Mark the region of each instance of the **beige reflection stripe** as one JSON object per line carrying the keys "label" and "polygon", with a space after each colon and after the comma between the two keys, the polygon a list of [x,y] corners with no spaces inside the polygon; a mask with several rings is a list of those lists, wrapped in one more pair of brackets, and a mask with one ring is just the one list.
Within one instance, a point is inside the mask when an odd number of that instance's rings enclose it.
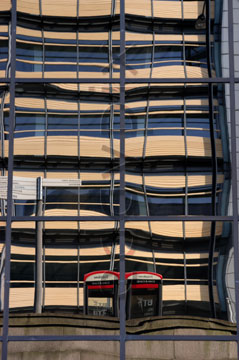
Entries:
{"label": "beige reflection stripe", "polygon": [[[109,229],[113,230],[114,228],[114,222],[112,222],[105,220],[107,221],[88,221],[80,222],[80,229],[83,230],[104,230]],[[45,221],[45,229],[52,229],[59,230],[63,229],[78,230],[78,222],[76,221],[55,221],[49,222],[51,221]],[[24,222],[13,222],[12,224],[12,228],[21,230],[22,229],[35,229],[35,222],[33,221],[26,221]],[[87,215],[83,213],[82,216],[104,216],[104,214],[91,212],[93,213]],[[47,215],[50,216],[56,216],[53,214]],[[69,216],[72,214],[68,214]],[[107,215],[106,218],[107,220]],[[34,221],[34,216],[33,219]]]}
{"label": "beige reflection stripe", "polygon": [[[153,5],[154,17],[165,18],[175,18],[182,19],[182,10],[181,3],[177,1],[156,1],[154,0]],[[135,14],[133,15],[152,17],[151,2],[146,0],[139,0],[135,1],[129,0],[125,0],[125,12],[129,14]],[[183,1],[183,14],[185,19],[196,19],[202,13],[203,3],[202,1],[188,1],[190,2]],[[211,4],[211,15],[213,18],[214,8],[214,4]]]}
{"label": "beige reflection stripe", "polygon": [[[126,32],[126,41],[152,41],[152,34],[141,33],[131,32]],[[155,41],[171,41],[169,42],[176,41],[182,41],[183,39],[182,35],[178,34],[169,35],[167,34],[155,34]],[[197,43],[198,42],[206,42],[206,36],[204,35],[186,34],[185,33],[184,38],[185,41]],[[164,46],[164,44],[161,45]]]}
{"label": "beige reflection stripe", "polygon": [[[177,188],[184,187],[185,185],[185,176],[176,176],[170,175],[172,176],[145,176],[145,182],[146,186],[151,186],[163,188]],[[188,179],[188,185],[189,187],[198,186],[211,185],[212,183],[212,176],[208,175],[189,175],[187,179]],[[224,180],[224,175],[218,175],[217,178],[217,183],[222,183]],[[126,181],[130,181],[131,180],[127,180],[129,175],[126,175]],[[142,183],[142,177],[138,176],[138,178],[141,178],[140,183]],[[138,184],[138,182],[132,181],[133,182]]]}
{"label": "beige reflection stripe", "polygon": [[[146,148],[146,156],[185,156],[185,146],[183,136],[148,136],[148,140]],[[78,156],[78,148],[79,138],[76,136],[47,136],[47,155],[70,156]],[[80,139],[80,152],[81,156],[103,158],[110,158],[110,139],[93,137],[81,136]],[[14,155],[44,155],[44,136],[37,136],[35,137],[17,138],[14,139]],[[211,157],[211,143],[209,138],[196,137],[192,136],[187,136],[187,146],[188,156]],[[137,137],[133,138],[129,138],[125,140],[125,157],[142,157],[143,153],[144,137]],[[217,157],[222,157],[222,145],[220,139],[216,139],[216,147]],[[115,157],[118,158],[119,154],[120,143],[119,139],[114,139],[114,147]],[[8,141],[5,141],[5,153],[8,157]]]}
{"label": "beige reflection stripe", "polygon": [[[185,78],[184,65],[173,65],[169,66],[154,67],[152,77],[155,78]],[[95,78],[104,79],[109,77],[108,67],[103,64],[99,64],[99,71],[79,71],[79,78]],[[186,65],[187,77],[190,78],[204,78],[208,77],[207,69],[196,66],[190,66]],[[126,70],[126,78],[149,78],[150,72],[150,68],[136,69],[132,67],[130,70]],[[58,71],[45,71],[45,78],[76,78],[76,71]],[[25,77],[28,78],[38,78],[42,76],[42,72],[36,71],[28,72],[30,71],[16,71],[16,76],[19,78]],[[119,70],[118,71],[113,72],[113,78],[119,79],[120,75]],[[118,65],[112,65],[115,70],[118,68]],[[213,70],[213,77],[215,77],[215,73]],[[86,63],[85,66],[89,66]],[[167,64],[167,62],[164,63]],[[51,64],[54,65],[54,63]]]}
{"label": "beige reflection stripe", "polygon": [[[56,32],[44,31],[44,38],[49,39],[71,40],[75,40],[76,42],[76,33],[74,32]],[[103,40],[108,40],[108,32],[88,32],[84,33],[79,31],[78,35],[78,39],[81,40],[93,40],[98,41]],[[22,35],[31,37],[35,37],[39,38],[38,42],[42,44],[42,36],[41,31],[29,29],[17,26],[17,35]],[[120,32],[114,32],[112,33],[113,37],[113,40],[119,40],[120,36]],[[72,46],[72,44],[67,44],[67,46]],[[21,40],[25,42],[27,40]],[[86,44],[85,46],[91,46]],[[65,45],[63,44],[57,44],[60,45]],[[49,45],[48,43],[45,45]],[[75,47],[76,45],[73,44]],[[20,41],[20,39],[17,40]]]}
{"label": "beige reflection stripe", "polygon": [[[183,238],[183,233],[182,222],[156,222],[152,221],[151,226],[153,234],[170,237]],[[210,222],[197,222],[192,221],[188,222],[185,222],[186,237],[209,237],[210,235],[211,226]],[[80,229],[89,230],[114,229],[114,222],[107,221],[107,217],[105,214],[106,221],[99,221],[101,222],[94,221],[90,221],[80,222]],[[78,230],[78,221],[45,221],[45,229],[67,229]],[[126,229],[132,229],[143,230],[149,233],[148,222],[126,222]],[[21,222],[13,222],[12,228],[17,229],[22,229],[26,228],[31,229],[35,229],[34,216],[33,221]],[[65,216],[64,212],[52,209],[54,211],[47,211],[45,216]],[[104,216],[104,214],[92,211],[82,211],[82,216]],[[217,222],[216,227],[216,234],[217,236],[221,235],[222,231],[222,222]],[[67,212],[66,215],[71,216],[71,213]]]}
{"label": "beige reflection stripe", "polygon": [[63,305],[76,306],[77,304],[77,291],[76,284],[75,282],[75,287],[68,287],[62,288],[52,287],[46,287],[45,292],[45,304],[46,306],[55,305]]}
{"label": "beige reflection stripe", "polygon": [[[68,287],[64,288],[50,287],[46,287],[45,300],[45,305],[63,305],[76,306],[77,300],[77,289]],[[34,287],[30,288],[10,288],[10,308],[19,307],[29,306],[33,306],[34,302]],[[163,285],[163,301],[172,300],[176,300],[181,301],[185,300],[185,290],[184,285]],[[208,290],[208,286],[204,285],[187,285],[187,299],[193,301],[205,301],[209,302]],[[215,302],[219,303],[216,286],[213,287],[214,293]],[[83,289],[80,289],[79,293],[80,295],[80,304],[83,304]]]}
{"label": "beige reflection stripe", "polygon": [[[100,67],[98,72],[92,72],[84,71],[85,72],[80,71],[79,74],[79,78],[94,78],[104,79],[109,77],[109,72],[107,71],[100,71]],[[45,71],[45,77],[48,78],[76,78],[76,71],[74,72],[68,72],[62,71],[56,70],[58,71],[52,72],[54,71],[48,72]],[[42,76],[42,72],[30,72],[16,71],[16,77],[21,78],[41,78]],[[113,73],[113,78],[119,78],[119,73]],[[106,68],[102,64],[101,69]]]}
{"label": "beige reflection stripe", "polygon": [[[77,101],[51,100],[47,100],[47,109],[52,110],[56,109],[59,110],[72,110],[77,111]],[[32,97],[16,97],[16,106],[21,107],[36,108],[40,108],[44,109],[44,99]],[[105,103],[95,102],[89,100],[89,102],[85,101],[81,101],[81,110],[97,111],[106,110],[110,110],[110,104]],[[85,91],[105,93],[109,93],[109,86],[105,85],[87,84],[80,84],[80,91]],[[165,106],[172,107],[177,106],[183,106],[183,100],[179,99],[175,99],[171,100],[150,100],[150,106]],[[208,99],[186,99],[186,105],[189,106],[193,105],[200,106],[208,106]],[[142,107],[146,107],[147,103],[146,101],[135,101],[126,104],[126,113],[128,109],[136,109]],[[77,84],[52,84],[55,86],[69,90],[73,90],[78,91]],[[213,99],[214,106],[218,106],[218,99]],[[114,92],[119,91],[119,87],[114,87]],[[9,94],[5,101],[9,101]],[[119,105],[115,104],[117,110]],[[172,109],[168,111],[179,111]]]}
{"label": "beige reflection stripe", "polygon": [[0,11],[7,11],[11,9],[11,0],[1,0],[0,3]]}
{"label": "beige reflection stripe", "polygon": [[48,256],[77,256],[77,249],[71,248],[59,248],[53,247],[55,248],[50,248],[46,247],[45,250],[45,255]]}
{"label": "beige reflection stripe", "polygon": [[[208,290],[208,286],[206,285],[188,285],[188,283],[186,288],[187,294],[187,300],[196,301],[204,301],[209,302]],[[164,285],[163,288],[163,299],[164,301],[171,300],[178,300],[182,301],[185,300],[185,288],[183,284],[181,285]],[[215,285],[213,288],[215,302],[219,303],[217,292],[217,288]]]}
{"label": "beige reflection stripe", "polygon": [[[54,0],[42,0],[42,14],[48,16],[63,16],[76,17],[77,15],[81,17],[104,16],[111,14],[111,0],[101,0],[99,3],[95,0],[81,0],[80,2],[79,11],[78,15],[76,12],[77,8],[77,0],[61,0],[61,2]],[[119,1],[117,0],[116,3],[116,13],[119,13]]]}
{"label": "beige reflection stripe", "polygon": [[33,306],[34,304],[34,286],[30,287],[32,288],[26,287],[28,288],[11,288],[10,286],[10,290],[9,307],[12,308],[18,307]]}
{"label": "beige reflection stripe", "polygon": [[39,15],[40,13],[39,6],[39,2],[35,0],[21,0],[17,1],[17,11],[26,13],[30,14]]}
{"label": "beige reflection stripe", "polygon": [[[183,99],[173,99],[171,100],[150,100],[149,105],[152,106],[165,106],[172,107],[172,111],[174,106],[181,106],[185,105]],[[186,99],[185,101],[187,106],[193,106],[191,105],[198,106],[208,106],[208,99]],[[126,104],[126,112],[128,108],[129,109],[135,108],[135,109],[146,106],[148,101],[144,100],[146,101],[137,101],[131,102]],[[218,100],[214,98],[213,102],[214,106],[218,106]]]}
{"label": "beige reflection stripe", "polygon": [[[96,84],[90,83],[92,84],[79,84],[79,87],[80,91],[100,92],[101,93],[110,93],[110,88],[109,84]],[[60,84],[54,83],[52,85],[57,87],[60,88],[70,90],[78,91],[78,84],[66,84],[58,83]],[[120,89],[118,84],[112,84],[112,92],[115,93],[119,93],[119,91]]]}
{"label": "beige reflection stripe", "polygon": [[[11,254],[17,254],[26,255],[30,255],[34,256],[35,254],[35,249],[34,245],[30,247],[31,246],[18,246],[12,245],[11,248]],[[33,259],[30,261],[34,261],[34,257]],[[20,260],[16,260],[14,261],[18,261]],[[21,261],[23,262],[26,260]],[[12,259],[11,261],[13,261]]]}
{"label": "beige reflection stripe", "polygon": [[[185,78],[184,67],[183,65],[170,65],[172,66],[168,66],[154,67],[152,73],[152,78],[172,78],[170,77],[179,78]],[[208,77],[208,73],[207,69],[194,66],[187,66],[186,64],[187,77],[190,78],[196,77],[197,78],[204,78]],[[138,69],[134,72],[131,70],[126,70],[126,78],[148,78],[150,74],[150,67],[148,68]],[[215,76],[215,72],[213,72],[213,76]]]}
{"label": "beige reflection stripe", "polygon": [[[183,227],[183,223],[179,221],[172,221],[168,222],[162,221],[162,222],[150,221],[152,233],[158,235],[170,237],[180,238],[184,238]],[[210,236],[211,230],[211,222],[204,222],[198,221],[200,222],[188,221],[190,222],[185,221],[185,237],[196,238],[206,237]],[[148,232],[148,222],[134,221],[136,222],[127,222],[125,226],[127,229],[131,229],[140,230]],[[216,235],[222,235],[222,222],[216,222]]]}

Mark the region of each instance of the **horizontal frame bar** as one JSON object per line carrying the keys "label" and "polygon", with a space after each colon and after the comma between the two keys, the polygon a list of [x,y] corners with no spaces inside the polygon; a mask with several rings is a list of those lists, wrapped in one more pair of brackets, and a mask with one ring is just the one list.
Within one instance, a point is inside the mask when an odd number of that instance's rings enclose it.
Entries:
{"label": "horizontal frame bar", "polygon": [[[160,341],[158,340],[167,341],[237,341],[237,336],[233,335],[229,336],[217,335],[219,336],[213,335],[204,336],[202,335],[149,335],[148,336],[144,335],[126,335],[125,340],[128,341]],[[7,341],[13,341],[17,342],[26,341],[103,341],[120,341],[120,335],[80,335],[78,336],[74,335],[72,336],[68,335],[66,336],[9,336]]]}
{"label": "horizontal frame bar", "polygon": [[[231,78],[225,78],[162,78],[158,78],[148,79],[150,78],[134,79],[126,78],[124,83],[157,83],[164,84],[171,83],[175,84],[175,82],[180,84],[180,83],[184,84],[191,83],[229,83]],[[113,83],[120,84],[120,79],[102,79],[96,78],[94,79],[90,78],[78,79],[56,78],[18,78],[14,81],[17,83],[53,83],[51,82],[58,83]],[[10,83],[10,79],[6,78],[0,78],[0,83]],[[235,78],[235,83],[239,83],[239,78]]]}
{"label": "horizontal frame bar", "polygon": [[[193,217],[188,215],[183,215],[181,216],[125,216],[124,219],[126,221],[233,221],[233,216],[197,216]],[[36,217],[28,216],[23,217],[21,216],[12,216],[12,222],[27,221],[120,221],[120,217],[116,216],[57,216],[34,216]],[[0,220],[2,221],[6,221],[6,217],[2,217]]]}

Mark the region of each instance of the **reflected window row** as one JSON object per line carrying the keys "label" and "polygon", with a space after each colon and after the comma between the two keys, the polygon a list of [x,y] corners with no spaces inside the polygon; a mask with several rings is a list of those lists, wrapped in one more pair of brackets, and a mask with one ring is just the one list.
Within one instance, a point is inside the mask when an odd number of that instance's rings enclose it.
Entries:
{"label": "reflected window row", "polygon": [[[120,78],[120,0],[108,0],[95,6],[94,1],[70,1],[69,5],[59,4],[56,10],[54,2],[17,0],[16,58],[16,77],[21,78],[59,77],[64,78]],[[149,78],[166,77],[190,78],[194,77],[199,78],[214,76],[220,76],[220,69],[217,59],[220,55],[221,17],[217,14],[222,14],[222,2],[211,1],[209,14],[211,35],[208,44],[206,38],[206,22],[202,28],[196,26],[200,15],[206,16],[206,7],[203,1],[151,1],[143,0],[135,2],[126,0],[125,4],[126,24],[125,23],[126,37],[125,53],[126,57],[126,78]],[[2,50],[2,58],[0,69],[2,77],[9,76],[8,62],[9,58],[8,50],[9,40],[9,16],[0,28],[2,35],[0,42],[0,46]],[[9,10],[10,6],[5,5],[0,11]],[[94,17],[94,22],[90,25],[88,19]]]}
{"label": "reflected window row", "polygon": [[[208,85],[165,86],[153,85],[148,86],[128,84],[126,88],[125,119],[125,153],[126,161],[125,186],[126,215],[211,215],[214,206],[218,215],[227,215],[230,192],[230,159],[225,112],[224,89],[222,85],[213,85],[211,93]],[[51,183],[42,187],[43,194],[42,213],[46,215],[119,215],[119,158],[120,154],[119,87],[115,85],[83,84],[17,84],[15,102],[14,159],[14,186],[22,185],[26,189],[30,184],[26,180],[32,181],[31,186],[36,189],[37,178],[51,179]],[[9,123],[9,94],[7,86],[2,83],[1,126],[2,182],[6,182],[8,149]],[[36,215],[37,209],[36,194],[32,197],[16,194],[14,198],[14,216]],[[2,200],[1,213],[6,215],[6,191],[1,196]],[[79,179],[79,186],[67,185],[67,179]],[[54,180],[65,181],[60,187],[54,186]],[[214,178],[214,171],[217,171],[216,182]],[[213,168],[213,160],[217,166]]]}
{"label": "reflected window row", "polygon": [[[210,239],[212,235],[212,222],[138,222],[125,223],[125,265],[127,273],[155,273],[160,274],[162,281],[162,315],[192,315],[206,317],[210,316],[209,276],[210,257],[212,259],[213,283],[214,303],[216,310],[216,317],[235,322],[234,252],[232,242],[232,227],[230,222],[216,222],[215,233],[215,249],[212,255],[209,250]],[[98,274],[103,271],[119,272],[119,223],[107,221],[97,222],[45,222],[41,223],[42,280],[41,284],[42,292],[41,305],[43,310],[59,309],[57,310],[77,308],[82,314],[84,306],[84,284],[89,273]],[[37,278],[37,251],[39,251],[39,223],[31,222],[12,222],[12,229],[10,304],[10,311],[33,311],[36,304]],[[1,231],[1,265],[1,280],[4,273],[4,239],[5,227],[2,222]],[[94,301],[100,301],[108,296],[109,287],[103,285],[108,280],[105,276],[100,283],[106,294],[98,294]],[[90,289],[99,288],[96,278],[91,280]],[[136,292],[135,297],[144,295]],[[134,290],[141,287],[132,285]]]}

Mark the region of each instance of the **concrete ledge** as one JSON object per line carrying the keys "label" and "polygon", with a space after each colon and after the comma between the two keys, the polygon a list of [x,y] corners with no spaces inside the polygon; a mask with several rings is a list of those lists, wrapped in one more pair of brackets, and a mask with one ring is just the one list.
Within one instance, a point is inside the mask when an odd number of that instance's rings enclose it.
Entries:
{"label": "concrete ledge", "polygon": [[[32,314],[11,314],[9,321],[9,335],[13,335],[18,336],[23,335],[27,336],[46,335],[119,335],[119,319],[109,318],[103,318],[88,316],[69,314],[44,313],[40,315]],[[237,347],[235,342],[225,342],[217,341],[213,342],[199,341],[194,342],[184,341],[134,341],[130,342],[126,342],[127,360],[191,360],[195,358],[197,360],[237,360]],[[91,360],[95,358],[98,360],[114,360],[119,359],[119,342],[107,342],[67,341],[43,342],[30,341],[32,342],[9,342],[9,354],[8,359],[13,360],[43,360],[47,359],[56,360]],[[161,334],[184,335],[236,335],[236,326],[230,322],[219,320],[185,316],[165,316],[152,318],[138,319],[127,321],[127,332],[130,334]]]}

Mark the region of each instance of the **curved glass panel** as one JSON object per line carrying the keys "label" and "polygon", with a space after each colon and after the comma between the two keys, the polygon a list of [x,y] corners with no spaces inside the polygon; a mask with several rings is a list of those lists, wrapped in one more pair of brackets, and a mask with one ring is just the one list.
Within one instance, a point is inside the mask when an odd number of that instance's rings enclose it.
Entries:
{"label": "curved glass panel", "polygon": [[[155,0],[149,1],[144,0],[136,1],[129,0],[125,2],[126,22],[126,78],[203,78],[208,77],[221,76],[221,66],[220,59],[222,59],[223,65],[228,61],[228,54],[225,55],[224,47],[221,48],[221,40],[222,1],[215,2],[211,1],[208,7],[204,1],[159,1]],[[224,32],[223,37],[226,38],[229,34]]]}
{"label": "curved glass panel", "polygon": [[[163,316],[185,316],[207,318],[212,317],[229,321],[228,326],[236,322],[234,265],[234,248],[232,242],[232,227],[230,222],[219,222],[213,223],[205,221],[199,222],[188,221],[182,222],[159,222],[153,221],[143,222],[126,222],[125,230],[126,240],[125,254],[126,272],[153,272],[162,275],[162,307],[161,312]],[[137,303],[141,299],[143,293],[138,296]],[[214,244],[214,251],[212,251],[212,244]],[[146,304],[144,304],[147,318]],[[235,326],[232,334],[237,330]],[[211,315],[214,310],[216,315]]]}
{"label": "curved glass panel", "polygon": [[55,1],[43,0],[39,2],[21,0],[17,2],[17,31],[16,72],[17,77],[39,78],[43,77],[50,78],[98,78],[105,79],[114,77],[119,79],[119,0],[113,1],[109,0],[102,2],[96,4],[94,0],[89,1],[71,0],[68,2],[61,2],[56,6]]}
{"label": "curved glass panel", "polygon": [[128,159],[126,166],[126,210],[128,215],[214,215],[225,215],[230,213],[229,203],[230,183],[230,160],[227,124],[225,114],[224,88],[221,84],[212,86],[206,85],[161,85],[157,84],[141,85],[126,84],[125,135],[125,154]]}

